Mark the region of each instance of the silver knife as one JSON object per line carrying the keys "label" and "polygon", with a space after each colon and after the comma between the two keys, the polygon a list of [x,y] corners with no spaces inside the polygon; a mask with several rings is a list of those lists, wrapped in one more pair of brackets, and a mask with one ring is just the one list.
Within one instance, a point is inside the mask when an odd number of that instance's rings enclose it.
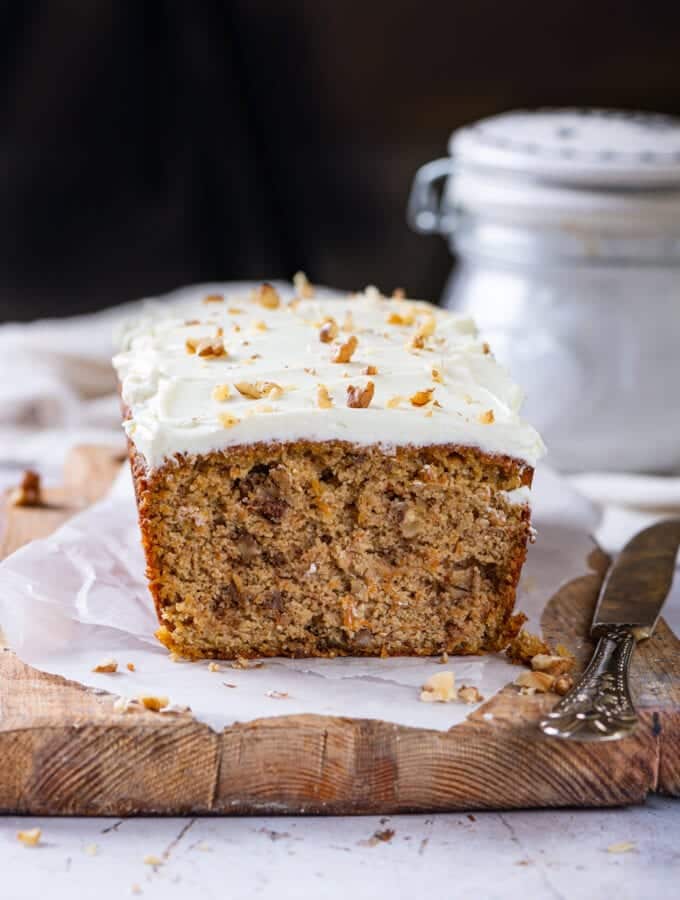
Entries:
{"label": "silver knife", "polygon": [[630,695],[628,683],[629,664],[636,641],[651,636],[666,598],[671,588],[680,538],[680,519],[663,521],[642,531],[632,538],[610,568],[601,588],[591,627],[591,635],[598,640],[592,659],[580,680],[540,724],[542,731],[549,736],[580,741],[604,741],[620,739],[632,733],[638,720]]}

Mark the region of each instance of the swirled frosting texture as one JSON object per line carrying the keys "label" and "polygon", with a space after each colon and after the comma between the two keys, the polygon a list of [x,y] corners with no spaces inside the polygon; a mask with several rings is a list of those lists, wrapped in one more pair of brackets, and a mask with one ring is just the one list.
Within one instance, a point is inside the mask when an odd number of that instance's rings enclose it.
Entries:
{"label": "swirled frosting texture", "polygon": [[545,449],[538,433],[518,416],[523,394],[478,337],[473,321],[421,301],[384,297],[374,288],[352,295],[315,290],[302,281],[297,288],[224,285],[189,289],[146,304],[143,312],[122,329],[114,362],[130,417],[123,426],[151,469],[178,453],[199,454],[240,444],[275,441],[335,440],[386,446],[456,443],[510,456],[534,465]]}

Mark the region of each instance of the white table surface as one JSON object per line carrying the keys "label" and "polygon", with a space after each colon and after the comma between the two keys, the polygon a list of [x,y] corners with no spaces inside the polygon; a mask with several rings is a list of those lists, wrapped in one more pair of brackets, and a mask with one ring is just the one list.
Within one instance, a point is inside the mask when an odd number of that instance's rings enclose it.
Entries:
{"label": "white table surface", "polygon": [[[652,796],[644,806],[607,810],[525,811],[520,812],[344,818],[260,818],[76,819],[0,817],[0,900],[82,900],[135,897],[193,900],[238,900],[251,897],[302,900],[332,898],[451,898],[456,897],[588,900],[633,900],[680,897],[680,801]],[[37,848],[26,848],[16,839],[17,830],[41,827],[43,840]],[[395,833],[389,842],[370,842],[373,833],[392,828]],[[0,471],[0,487],[16,483],[17,472]],[[676,631],[680,625],[680,607],[665,610]],[[635,848],[623,853],[608,852],[608,846],[632,842]],[[143,862],[148,854],[164,860],[157,868]],[[49,483],[60,480],[57,467],[51,472],[43,471]],[[631,524],[641,528],[645,521],[634,518]]]}
{"label": "white table surface", "polygon": [[[353,898],[504,898],[551,898],[573,900],[672,898],[680,893],[680,802],[654,797],[643,807],[598,811],[576,810],[349,818],[233,818],[110,819],[0,818],[0,896],[9,900],[120,898],[138,895],[149,898],[219,900],[247,898]],[[43,830],[42,845],[28,849],[16,840],[17,829],[38,825]],[[370,841],[376,830],[394,829],[390,842]],[[608,846],[632,842],[635,848],[623,853],[608,852]],[[157,856],[163,863],[155,867],[144,862],[145,855]]]}

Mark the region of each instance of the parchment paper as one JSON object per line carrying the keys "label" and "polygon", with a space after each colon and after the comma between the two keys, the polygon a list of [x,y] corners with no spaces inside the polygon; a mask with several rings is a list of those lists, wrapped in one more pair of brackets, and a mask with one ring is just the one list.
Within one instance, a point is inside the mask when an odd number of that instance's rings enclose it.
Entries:
{"label": "parchment paper", "polygon": [[[306,713],[381,719],[406,725],[446,730],[464,720],[473,708],[462,703],[425,703],[419,700],[420,686],[434,673],[452,668],[458,684],[474,684],[487,699],[516,676],[518,670],[499,656],[453,658],[444,666],[434,659],[395,658],[391,659],[266,660],[261,668],[237,669],[222,661],[218,672],[210,671],[207,662],[173,662],[153,636],[157,623],[143,575],[144,569],[130,475],[125,467],[107,498],[68,522],[49,538],[30,543],[0,564],[0,623],[7,641],[23,661],[40,670],[126,697],[147,693],[168,696],[173,706],[190,706],[195,717],[215,729],[261,717]],[[529,629],[539,631],[540,615],[546,602],[561,584],[588,571],[586,560],[595,544],[590,536],[598,524],[599,511],[546,467],[536,473],[533,507],[537,541],[531,548],[520,584],[517,607],[529,615]],[[95,674],[92,667],[113,656],[120,666],[117,674]],[[134,673],[125,669],[128,662],[134,663]]]}

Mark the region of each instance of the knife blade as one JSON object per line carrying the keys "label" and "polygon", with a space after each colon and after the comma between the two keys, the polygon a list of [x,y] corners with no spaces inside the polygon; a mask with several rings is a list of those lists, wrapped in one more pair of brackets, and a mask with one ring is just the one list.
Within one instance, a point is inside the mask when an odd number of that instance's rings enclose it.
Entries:
{"label": "knife blade", "polygon": [[541,730],[548,736],[579,741],[599,741],[618,740],[631,734],[639,723],[628,687],[628,669],[636,642],[651,635],[672,585],[677,553],[680,545],[680,519],[663,521],[645,529],[630,540],[608,571],[600,592],[591,627],[591,634],[598,639],[595,651],[585,671],[575,686],[540,723]]}
{"label": "knife blade", "polygon": [[602,586],[592,621],[591,632],[595,637],[605,627],[617,625],[640,629],[643,633],[635,636],[648,636],[652,633],[672,584],[680,538],[680,520],[667,520],[655,524],[640,532],[631,539],[609,569]]}

